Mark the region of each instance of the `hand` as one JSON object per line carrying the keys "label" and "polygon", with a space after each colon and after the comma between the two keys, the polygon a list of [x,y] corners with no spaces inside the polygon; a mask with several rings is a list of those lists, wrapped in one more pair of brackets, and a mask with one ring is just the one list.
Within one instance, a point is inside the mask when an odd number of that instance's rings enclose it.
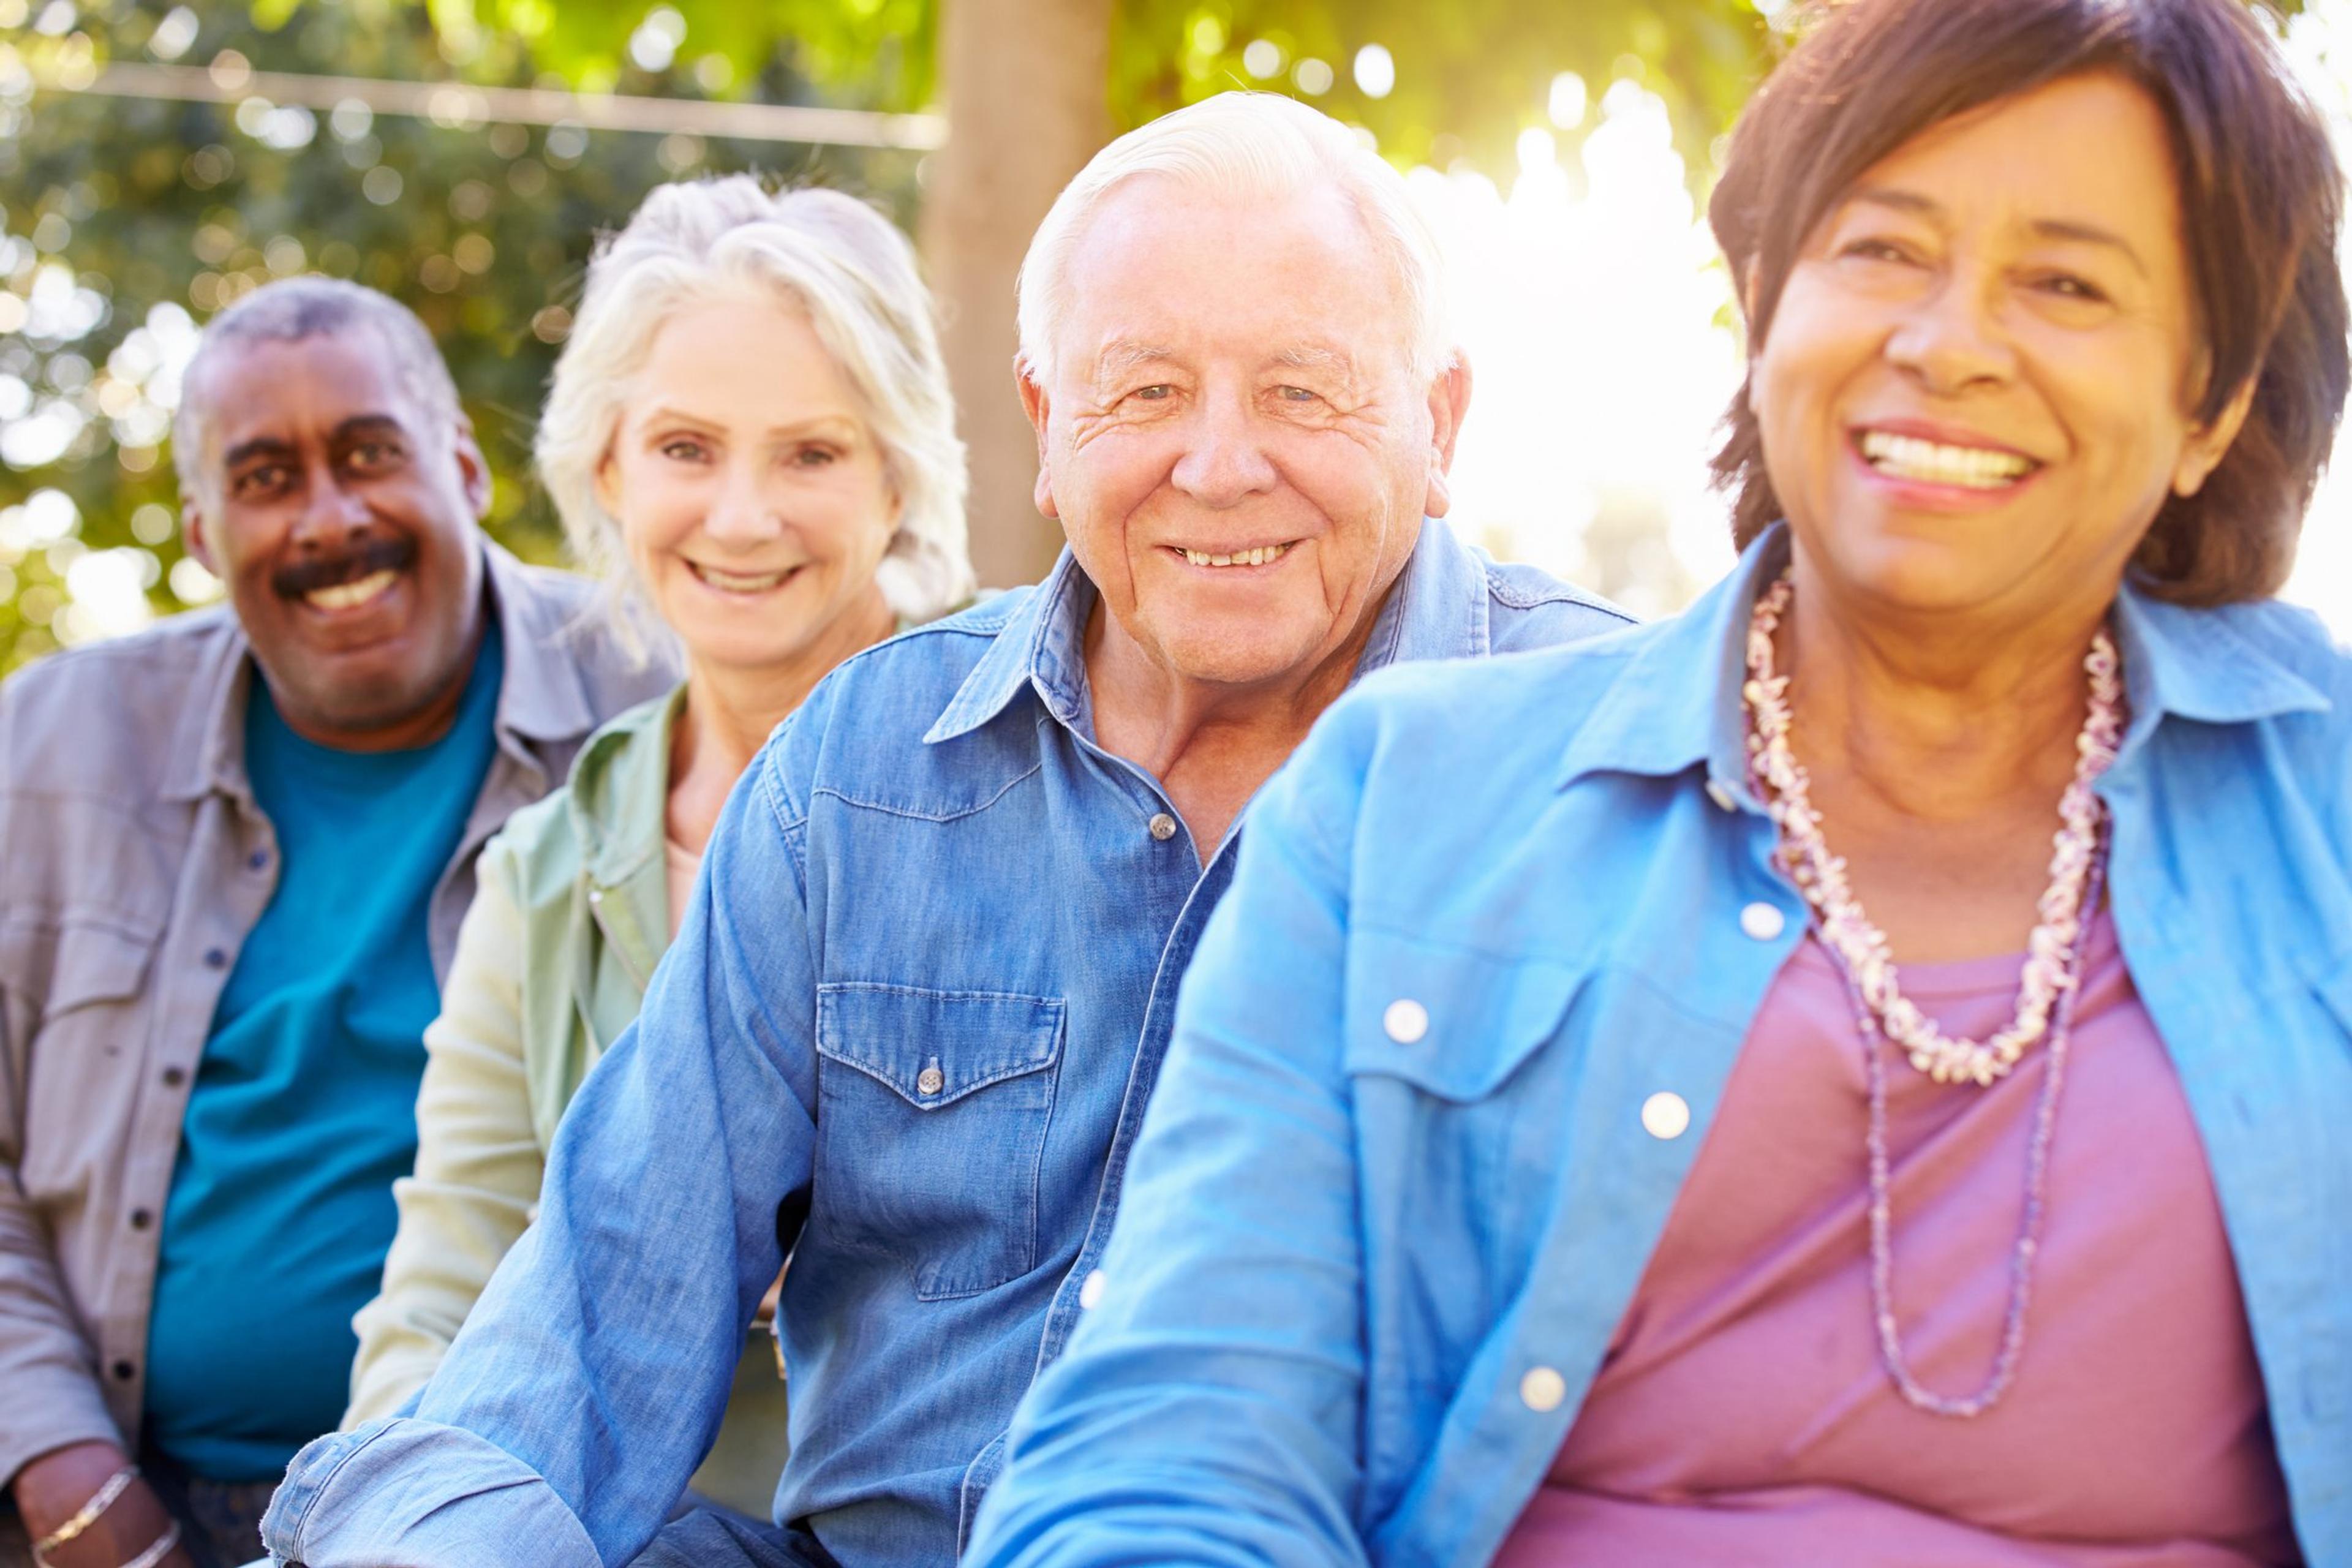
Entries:
{"label": "hand", "polygon": [[[29,1539],[39,1541],[71,1519],[129,1460],[117,1445],[89,1441],[51,1451],[21,1468],[12,1486],[15,1503]],[[134,1479],[105,1512],[75,1539],[46,1554],[55,1568],[115,1568],[148,1548],[170,1528],[171,1516],[142,1479]],[[194,1568],[185,1547],[168,1553],[159,1568]]]}

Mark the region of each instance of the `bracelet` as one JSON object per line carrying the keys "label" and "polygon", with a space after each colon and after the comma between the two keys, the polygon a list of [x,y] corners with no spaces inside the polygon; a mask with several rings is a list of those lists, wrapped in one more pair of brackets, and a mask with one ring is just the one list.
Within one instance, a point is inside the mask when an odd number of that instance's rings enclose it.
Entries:
{"label": "bracelet", "polygon": [[154,1568],[179,1542],[182,1531],[178,1522],[174,1521],[168,1525],[164,1534],[135,1557],[122,1564],[121,1568]]}
{"label": "bracelet", "polygon": [[50,1549],[67,1544],[87,1531],[121,1495],[139,1474],[138,1467],[134,1464],[126,1466],[112,1476],[63,1524],[33,1544],[31,1549],[36,1568],[50,1568],[44,1554]]}

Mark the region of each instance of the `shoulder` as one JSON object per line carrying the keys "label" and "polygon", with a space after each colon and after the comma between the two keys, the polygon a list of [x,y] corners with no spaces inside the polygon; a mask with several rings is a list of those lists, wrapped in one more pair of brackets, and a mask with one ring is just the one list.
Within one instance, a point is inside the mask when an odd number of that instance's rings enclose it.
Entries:
{"label": "shoulder", "polygon": [[0,785],[40,789],[46,781],[72,782],[79,790],[107,780],[112,793],[133,794],[157,783],[192,704],[208,699],[205,683],[218,678],[222,662],[242,643],[241,632],[225,605],[178,615],[139,633],[51,654],[13,673],[0,689]]}
{"label": "shoulder", "polygon": [[[908,629],[847,659],[826,677],[772,738],[758,766],[779,810],[795,818],[820,795],[906,816],[940,819],[961,815],[992,798],[1024,767],[1034,767],[1036,752],[1028,724],[994,720],[947,741],[932,742],[930,732],[1001,640],[1030,624],[1020,613],[1035,590],[1027,586],[998,595],[948,617]],[[1014,694],[1007,708],[1021,708],[1034,699]]]}
{"label": "shoulder", "polygon": [[1484,570],[1490,605],[1491,638],[1495,653],[1507,653],[1584,639],[1635,624],[1637,618],[1620,605],[1529,564],[1495,562],[1482,551],[1474,551]]}
{"label": "shoulder", "polygon": [[[666,651],[630,647],[620,636],[604,587],[569,570],[524,563],[492,542],[484,548],[509,634],[506,655],[510,674],[521,659],[547,659],[548,679],[561,681],[559,670],[576,679],[591,712],[603,719],[673,686],[678,673]],[[524,647],[512,646],[519,630]]]}
{"label": "shoulder", "polygon": [[1444,802],[1445,822],[1490,837],[1552,795],[1568,745],[1655,634],[1655,627],[1619,624],[1580,640],[1477,659],[1402,663],[1369,674],[1327,711],[1285,775],[1295,798],[1311,799],[1316,816],[1357,826],[1421,816],[1429,834],[1452,831],[1444,824],[1426,822],[1431,802]]}

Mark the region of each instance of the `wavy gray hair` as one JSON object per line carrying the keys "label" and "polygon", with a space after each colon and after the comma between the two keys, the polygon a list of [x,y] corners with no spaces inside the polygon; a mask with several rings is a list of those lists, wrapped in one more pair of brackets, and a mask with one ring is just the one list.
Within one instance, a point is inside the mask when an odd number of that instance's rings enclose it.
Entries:
{"label": "wavy gray hair", "polygon": [[625,637],[640,645],[649,621],[622,544],[620,526],[597,498],[596,474],[607,458],[631,385],[662,325],[681,304],[748,285],[776,289],[807,312],[817,336],[861,396],[900,510],[897,531],[876,577],[891,609],[911,621],[932,618],[971,595],[973,582],[966,544],[964,449],[937,340],[932,306],[908,240],[887,219],[851,195],[819,188],[772,191],[752,175],[740,174],[663,185],[651,192],[624,228],[602,240],[592,260],[574,326],[554,368],[534,447],[539,468],[579,563],[606,583],[617,600]]}

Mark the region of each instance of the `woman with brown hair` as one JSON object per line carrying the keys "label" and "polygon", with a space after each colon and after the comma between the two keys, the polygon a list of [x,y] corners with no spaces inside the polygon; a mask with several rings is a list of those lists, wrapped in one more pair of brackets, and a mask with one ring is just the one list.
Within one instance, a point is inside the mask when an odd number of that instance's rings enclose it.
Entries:
{"label": "woman with brown hair", "polygon": [[1736,494],[1741,567],[1684,616],[1568,650],[1373,679],[1335,709],[1255,807],[1234,886],[1202,942],[1088,1321],[1030,1395],[968,1561],[983,1564],[1276,1561],[2225,1568],[2352,1561],[2352,665],[2308,616],[2273,603],[2347,394],[2337,163],[2252,13],[2230,0],[1853,0],[1823,11],[1738,128],[1711,216],[1745,300],[1751,357],[1718,471]]}

